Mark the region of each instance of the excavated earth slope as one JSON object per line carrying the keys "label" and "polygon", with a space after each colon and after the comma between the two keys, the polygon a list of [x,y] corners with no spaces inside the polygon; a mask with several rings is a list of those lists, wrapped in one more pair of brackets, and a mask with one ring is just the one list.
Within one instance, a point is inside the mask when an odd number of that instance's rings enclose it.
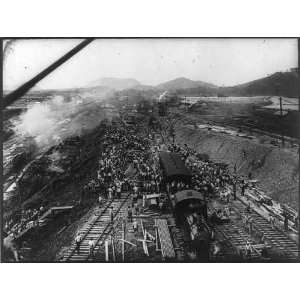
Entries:
{"label": "excavated earth slope", "polygon": [[250,171],[254,178],[259,181],[258,186],[276,201],[287,204],[295,209],[299,210],[299,164],[297,151],[276,147],[269,144],[256,142],[240,137],[232,136],[220,133],[184,127],[176,127],[176,140],[180,143],[185,143],[200,153],[204,153],[208,154],[210,159],[216,162],[223,162],[229,164],[231,170],[236,163],[239,174],[248,175]]}

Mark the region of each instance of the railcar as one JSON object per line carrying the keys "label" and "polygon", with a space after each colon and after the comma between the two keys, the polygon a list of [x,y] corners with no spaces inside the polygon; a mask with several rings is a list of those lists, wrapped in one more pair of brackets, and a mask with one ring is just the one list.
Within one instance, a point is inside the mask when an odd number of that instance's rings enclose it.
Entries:
{"label": "railcar", "polygon": [[160,151],[159,159],[160,165],[163,175],[164,182],[165,184],[170,183],[173,181],[181,181],[185,183],[190,183],[192,178],[192,174],[190,170],[186,167],[185,163],[182,160],[180,155],[176,153],[163,151],[161,153]]}
{"label": "railcar", "polygon": [[[182,160],[179,154],[171,152],[160,152],[159,160],[163,176],[163,182],[167,192],[176,221],[179,227],[181,227],[184,233],[186,243],[188,246],[190,252],[194,252],[199,260],[208,260],[209,256],[209,247],[211,231],[206,222],[207,220],[207,203],[204,196],[199,192],[193,189],[191,185],[192,173],[186,166]],[[188,189],[173,190],[169,188],[172,182],[180,182],[189,187]]]}

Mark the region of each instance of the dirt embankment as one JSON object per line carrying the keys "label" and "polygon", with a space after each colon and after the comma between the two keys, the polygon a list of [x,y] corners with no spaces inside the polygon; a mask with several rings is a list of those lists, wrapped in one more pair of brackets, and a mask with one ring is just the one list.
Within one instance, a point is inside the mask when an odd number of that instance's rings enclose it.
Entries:
{"label": "dirt embankment", "polygon": [[176,130],[176,140],[180,143],[185,143],[199,152],[208,154],[212,161],[228,163],[232,170],[234,165],[237,164],[238,173],[246,176],[251,172],[254,178],[259,180],[259,187],[270,195],[276,202],[285,203],[298,210],[299,206],[299,187],[298,183],[299,177],[299,164],[297,152],[278,148],[265,144],[260,144],[243,138],[230,136],[219,133],[203,131],[197,129],[193,129],[185,127],[178,127]]}

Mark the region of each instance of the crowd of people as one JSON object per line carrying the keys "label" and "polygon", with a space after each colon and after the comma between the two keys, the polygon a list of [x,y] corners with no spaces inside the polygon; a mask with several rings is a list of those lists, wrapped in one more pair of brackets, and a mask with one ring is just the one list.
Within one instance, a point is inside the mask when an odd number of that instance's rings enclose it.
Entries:
{"label": "crowd of people", "polygon": [[45,208],[41,205],[39,209],[35,208],[22,209],[16,221],[12,218],[7,219],[4,224],[4,232],[8,235],[14,238],[16,237],[27,229],[37,225],[39,217],[41,217],[45,211]]}
{"label": "crowd of people", "polygon": [[[169,146],[169,150],[180,154],[187,167],[192,171],[192,182],[191,186],[196,190],[202,193],[207,200],[211,196],[218,196],[224,204],[222,207],[218,207],[211,209],[211,221],[216,224],[230,221],[231,211],[228,205],[231,199],[236,199],[237,188],[239,190],[241,195],[244,196],[247,189],[253,187],[255,183],[252,179],[252,174],[249,173],[248,178],[241,176],[237,176],[236,165],[234,168],[234,172],[230,173],[228,167],[224,164],[210,162],[208,159],[199,158],[199,154],[195,151],[186,145],[182,146],[174,144]],[[249,202],[249,204],[242,216],[243,225],[251,237],[251,235],[259,235],[258,243],[265,245],[265,236],[263,232],[254,232],[253,219],[251,214],[252,210]],[[246,257],[250,257],[254,250],[251,240],[246,240],[244,249]],[[191,234],[197,235],[199,231],[194,223],[190,222],[192,230],[191,229]],[[288,232],[288,219],[286,215],[284,215],[284,229]],[[273,228],[275,228],[275,219],[271,214],[270,223]],[[181,185],[179,182],[177,189],[191,187],[188,185]],[[263,247],[262,255],[266,256],[265,252],[267,248]]]}
{"label": "crowd of people", "polygon": [[[132,129],[130,130],[116,126],[109,126],[103,136],[103,151],[100,153],[96,177],[90,181],[92,187],[99,195],[98,201],[99,207],[103,207],[104,201],[120,198],[122,193],[126,192],[131,194],[131,200],[127,209],[127,221],[131,223],[135,233],[138,226],[134,217],[140,214],[147,206],[147,195],[155,194],[159,195],[162,189],[162,177],[158,163],[158,149],[152,145],[152,136],[138,134],[136,130]],[[79,232],[75,239],[76,247],[76,251],[79,252],[82,237]],[[163,211],[165,203],[160,197],[156,207]],[[89,242],[90,255],[94,256],[94,245]],[[114,213],[112,208],[110,212],[112,222],[114,219]]]}
{"label": "crowd of people", "polygon": [[122,192],[131,192],[135,201],[144,194],[155,193],[159,193],[161,189],[161,175],[155,165],[152,156],[150,144],[151,139],[148,137],[144,137],[132,131],[117,127],[113,127],[108,129],[104,136],[104,150],[101,154],[99,160],[99,167],[97,173],[96,186],[103,192],[105,198],[112,199],[116,197],[120,197]]}
{"label": "crowd of people", "polygon": [[[134,128],[129,129],[118,126],[108,126],[105,130],[102,141],[103,149],[99,156],[97,172],[92,180],[87,184],[86,188],[91,189],[99,194],[98,202],[101,207],[104,201],[119,198],[124,191],[132,194],[132,205],[128,205],[128,221],[133,223],[133,229],[137,231],[137,223],[134,223],[133,216],[139,214],[146,206],[147,195],[155,193],[159,194],[165,191],[163,176],[159,164],[159,157],[160,145],[156,144],[152,135],[139,134],[138,129]],[[203,159],[197,152],[186,145],[180,145],[173,143],[168,146],[168,150],[179,154],[192,174],[191,182],[180,180],[174,180],[166,184],[167,191],[174,195],[177,191],[192,189],[201,192],[207,200],[212,196],[219,195],[224,202],[224,209],[217,209],[211,214],[216,219],[229,219],[230,213],[228,204],[232,198],[236,197],[237,188],[244,194],[247,188],[247,178],[236,177],[236,168],[232,174],[225,164],[212,163],[207,159]],[[5,222],[4,230],[13,236],[17,235],[28,227],[33,225],[44,212],[42,205],[40,209],[27,209],[22,212],[20,222],[16,223],[9,221]],[[198,215],[187,218],[191,228],[191,240],[199,240],[199,236],[207,232],[203,226],[204,222]],[[82,236],[78,235],[75,240],[77,251],[79,251]],[[243,220],[251,233],[251,218]],[[165,204],[162,198],[157,204],[162,211]],[[92,243],[89,248],[94,249]],[[111,214],[113,222],[113,210]],[[251,247],[247,243],[247,249]]]}
{"label": "crowd of people", "polygon": [[[204,159],[194,150],[189,147],[185,144],[182,146],[173,143],[173,144],[168,147],[169,151],[175,152],[181,155],[182,160],[184,161],[186,165],[192,172],[192,180],[190,184],[188,183],[178,182],[176,187],[173,183],[174,190],[187,189],[192,187],[195,190],[201,192],[204,196],[206,198],[217,193],[225,202],[229,202],[230,197],[233,196],[234,190],[239,186],[244,193],[246,188],[246,184],[243,178],[237,179],[237,177],[230,174],[229,170],[225,164],[211,163],[208,159]],[[229,190],[227,186],[234,186],[233,191]]]}

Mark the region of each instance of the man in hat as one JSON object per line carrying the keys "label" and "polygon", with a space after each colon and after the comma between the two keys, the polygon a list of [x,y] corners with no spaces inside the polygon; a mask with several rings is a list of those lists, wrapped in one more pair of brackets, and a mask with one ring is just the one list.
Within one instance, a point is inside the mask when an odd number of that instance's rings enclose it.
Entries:
{"label": "man in hat", "polygon": [[77,251],[78,255],[80,251],[80,246],[82,239],[82,238],[81,234],[77,234],[75,238],[75,242],[76,246],[75,251]]}

